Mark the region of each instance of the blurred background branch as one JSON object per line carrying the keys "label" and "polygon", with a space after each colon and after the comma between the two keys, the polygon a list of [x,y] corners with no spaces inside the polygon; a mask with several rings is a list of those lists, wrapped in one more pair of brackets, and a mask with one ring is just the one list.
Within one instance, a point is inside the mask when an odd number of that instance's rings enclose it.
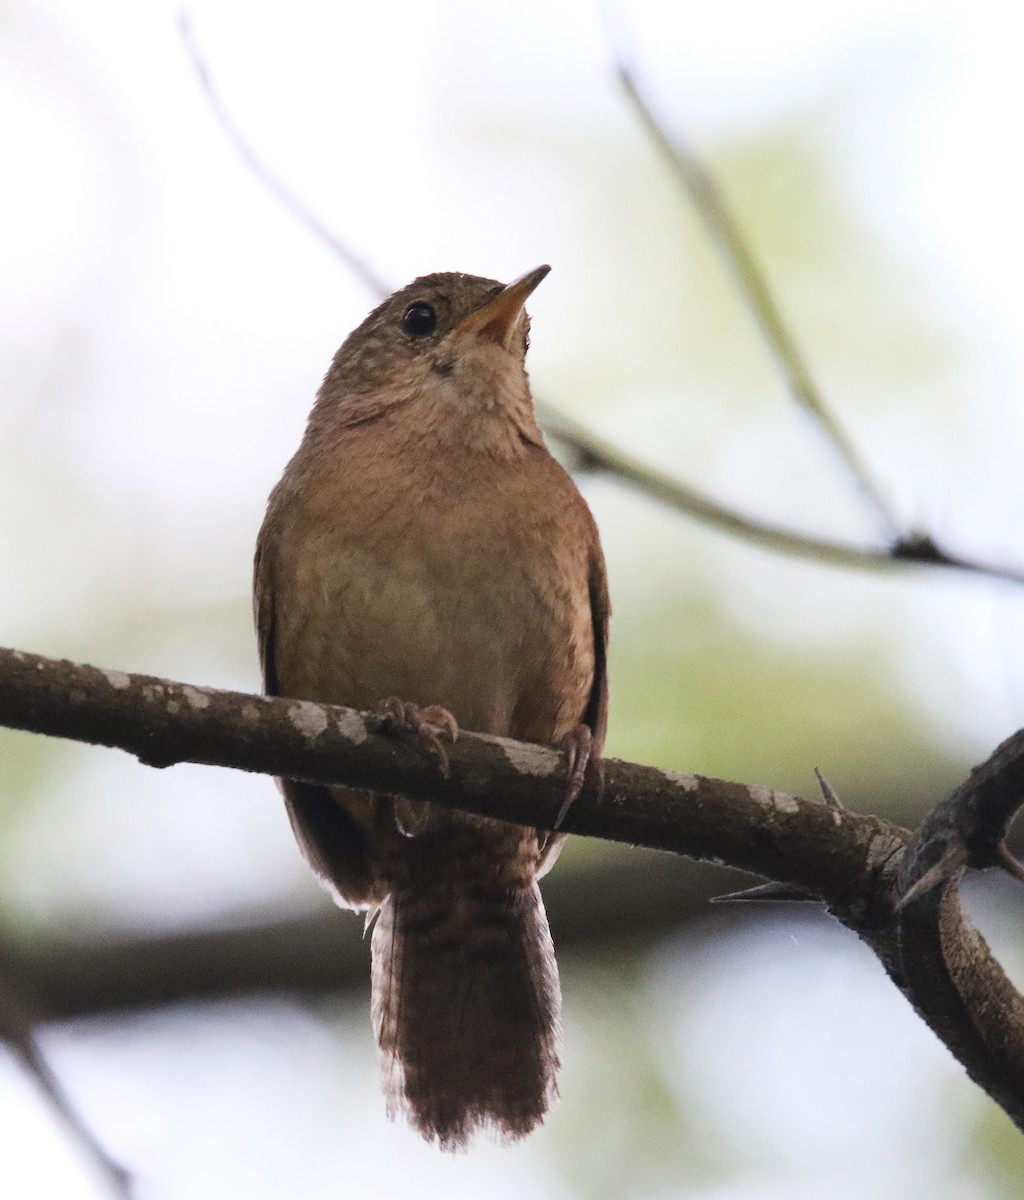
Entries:
{"label": "blurred background branch", "polygon": [[748,242],[738,226],[712,174],[698,156],[678,138],[671,136],[645,99],[636,67],[628,61],[624,47],[613,44],[618,80],[643,129],[683,187],[711,240],[736,279],[737,286],[755,319],[768,349],[774,356],[793,399],[816,422],[871,509],[882,533],[895,545],[904,540],[899,525],[881,489],[825,401],[808,368]]}
{"label": "blurred background branch", "polygon": [[[133,1193],[131,1175],[106,1150],[71,1101],[52,1067],[41,1050],[35,1035],[35,1027],[47,1018],[37,1003],[40,974],[33,964],[18,961],[0,946],[0,1038],[13,1049],[25,1071],[36,1083],[58,1121],[74,1141],[80,1144],[108,1184],[113,1194],[122,1197],[130,1197]],[[13,982],[25,974],[31,978],[32,1005],[28,1006]]]}

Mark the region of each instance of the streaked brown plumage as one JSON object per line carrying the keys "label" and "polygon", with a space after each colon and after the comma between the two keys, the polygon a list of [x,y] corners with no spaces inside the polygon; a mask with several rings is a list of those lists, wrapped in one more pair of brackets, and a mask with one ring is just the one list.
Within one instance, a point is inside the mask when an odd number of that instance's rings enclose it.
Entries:
{"label": "streaked brown plumage", "polygon": [[[255,557],[255,608],[266,692],[372,709],[386,697],[446,708],[463,728],[555,745],[588,727],[599,755],[606,719],[605,659],[609,608],[603,560],[594,521],[573,483],[548,452],[536,423],[524,363],[529,323],[521,305],[548,270],[542,267],[510,285],[457,273],[423,276],[379,306],[341,346],[319,392],[301,445],[270,498]],[[476,1129],[488,1127],[507,1140],[524,1135],[540,1121],[557,1089],[559,993],[557,971],[537,880],[557,858],[562,836],[393,798],[282,781],[291,821],[305,856],[342,905],[378,913],[372,936],[373,1011],[389,1112],[404,1111],[424,1136],[447,1148],[461,1148]]]}

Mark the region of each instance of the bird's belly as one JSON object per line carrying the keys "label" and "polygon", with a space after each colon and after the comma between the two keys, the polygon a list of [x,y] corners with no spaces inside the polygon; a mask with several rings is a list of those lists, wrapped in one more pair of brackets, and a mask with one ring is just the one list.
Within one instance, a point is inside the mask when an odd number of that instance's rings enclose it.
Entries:
{"label": "bird's belly", "polygon": [[473,545],[422,541],[416,554],[404,543],[400,558],[389,555],[387,542],[332,540],[324,530],[308,553],[297,555],[303,577],[289,582],[291,595],[277,632],[279,664],[288,664],[279,681],[283,693],[370,709],[387,696],[448,707],[463,728],[549,742],[557,741],[582,720],[594,668],[592,624],[587,592],[567,586],[565,568],[547,547],[534,554],[517,553],[498,539],[481,539]]}

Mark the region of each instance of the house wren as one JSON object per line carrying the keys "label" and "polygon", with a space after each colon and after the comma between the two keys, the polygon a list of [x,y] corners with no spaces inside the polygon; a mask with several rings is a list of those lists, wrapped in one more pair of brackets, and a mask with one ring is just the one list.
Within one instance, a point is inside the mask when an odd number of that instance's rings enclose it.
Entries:
{"label": "house wren", "polygon": [[[340,347],[319,391],[301,444],[270,498],[255,557],[255,609],[266,693],[370,709],[383,705],[393,724],[437,752],[446,725],[569,748],[576,787],[589,754],[601,752],[608,706],[605,668],[609,606],[603,557],[594,520],[572,481],[547,451],[535,417],[525,366],[529,322],[522,305],[549,270],[545,265],[508,284],[452,272],[421,277],[377,307]],[[556,859],[563,836],[390,796],[284,780],[281,784],[296,837],[305,856],[339,903],[376,917],[372,935],[372,1010],[389,1113],[404,1112],[423,1135],[448,1149],[461,1148],[476,1130],[489,1127],[504,1141],[522,1137],[540,1122],[557,1088],[560,993],[553,949],[537,881]]]}

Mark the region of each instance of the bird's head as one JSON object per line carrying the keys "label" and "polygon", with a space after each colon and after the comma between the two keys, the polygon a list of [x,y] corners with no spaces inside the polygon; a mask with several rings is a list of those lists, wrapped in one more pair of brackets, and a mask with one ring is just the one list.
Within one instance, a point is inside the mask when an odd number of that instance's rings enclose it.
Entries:
{"label": "bird's head", "polygon": [[343,425],[359,424],[399,410],[421,427],[459,423],[466,433],[501,423],[514,426],[531,442],[537,437],[524,361],[529,339],[529,320],[523,305],[551,268],[542,265],[506,285],[490,279],[456,273],[436,273],[419,278],[384,301],[347,338],[336,355],[317,397],[319,414]]}

